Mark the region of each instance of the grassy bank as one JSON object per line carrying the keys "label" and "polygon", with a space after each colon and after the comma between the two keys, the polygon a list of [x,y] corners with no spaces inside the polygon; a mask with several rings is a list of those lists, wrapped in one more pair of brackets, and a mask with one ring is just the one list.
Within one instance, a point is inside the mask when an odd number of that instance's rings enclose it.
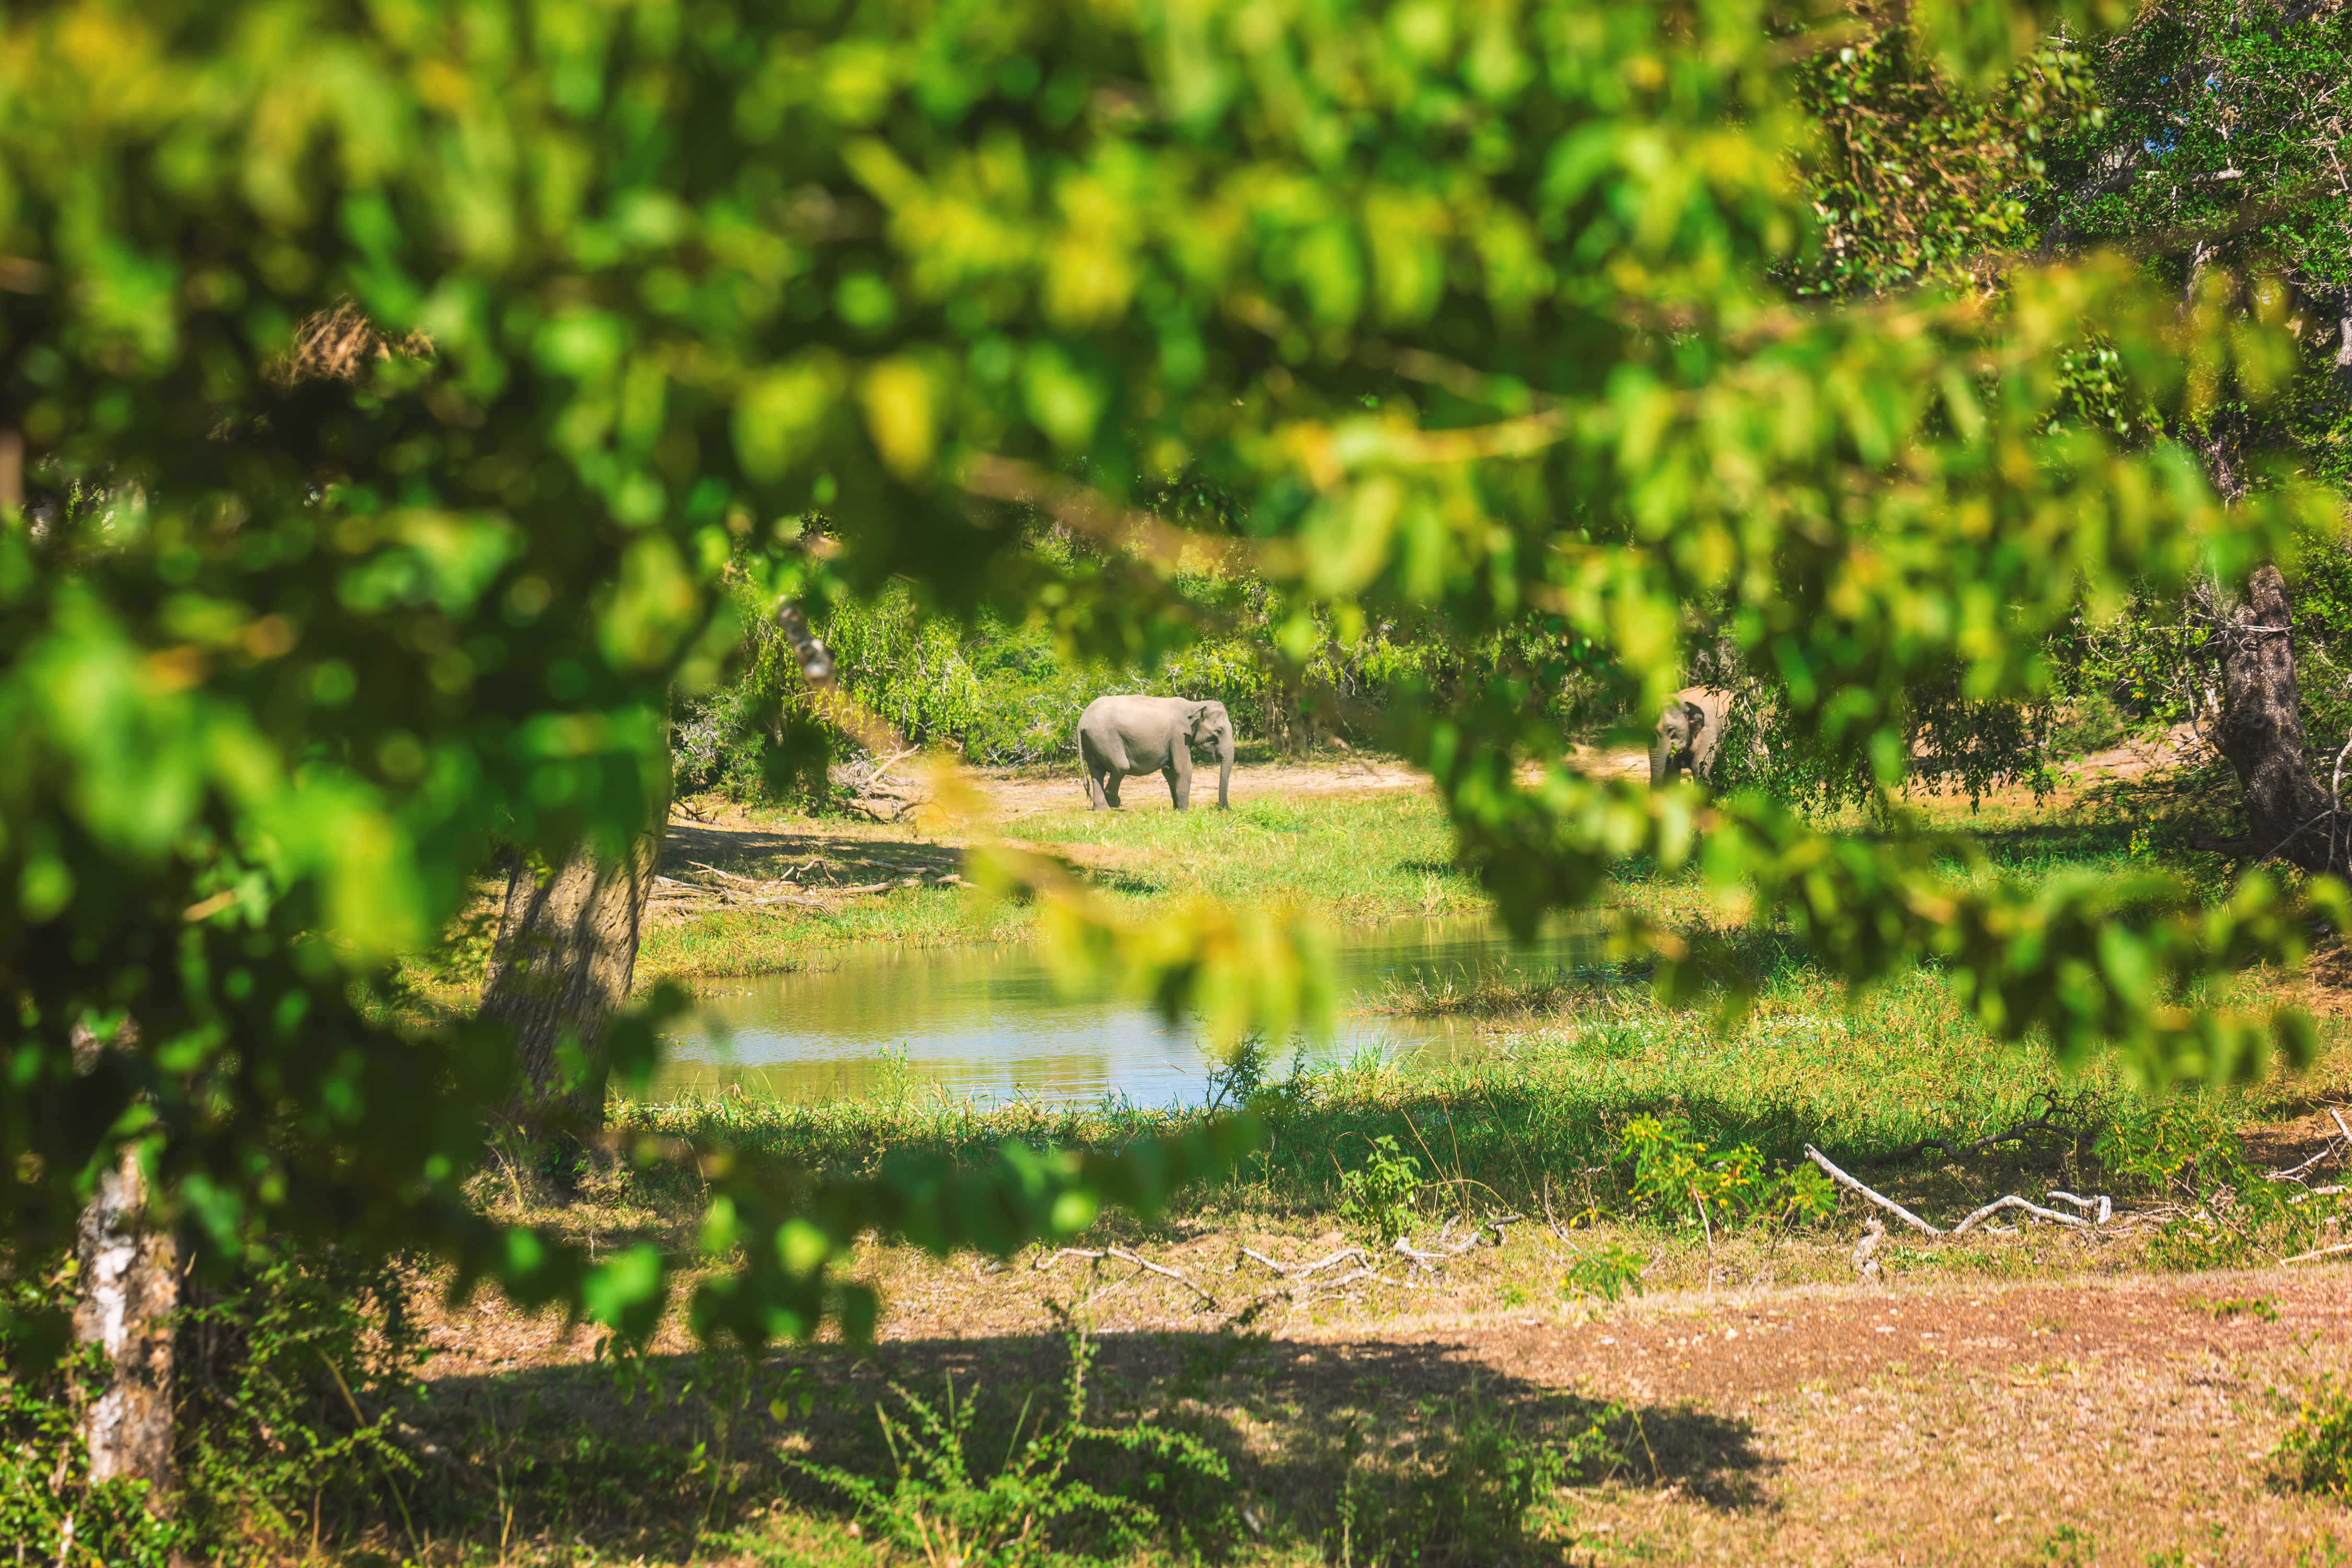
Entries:
{"label": "grassy bank", "polygon": [[[1769,983],[1750,1017],[1719,1036],[1703,1015],[1665,1011],[1635,984],[1547,992],[1548,1012],[1502,1014],[1466,1053],[1439,1061],[1394,1060],[1370,1053],[1326,1070],[1269,1061],[1258,1098],[1272,1140],[1223,1183],[1185,1194],[1172,1217],[1209,1212],[1277,1226],[1334,1224],[1345,1179],[1387,1137],[1419,1164],[1429,1219],[1451,1205],[1538,1206],[1545,1186],[1571,1186],[1614,1213],[1623,1129],[1638,1117],[1679,1121],[1714,1149],[1749,1145],[1775,1165],[1798,1163],[1809,1143],[1931,1205],[2005,1180],[2097,1181],[2085,1163],[2103,1132],[2148,1106],[2115,1062],[2102,1058],[2067,1073],[2037,1047],[1992,1041],[1965,1017],[1937,978],[1922,973],[1870,994],[1851,1010],[1817,977],[1795,973]],[[1106,1104],[1092,1107],[984,1106],[904,1077],[890,1094],[807,1105],[731,1092],[705,1100],[618,1106],[616,1124],[633,1131],[716,1140],[834,1173],[861,1172],[887,1151],[961,1160],[985,1159],[1007,1139],[1103,1150],[1179,1127],[1201,1112]],[[2273,1119],[2352,1088],[2345,1026],[2328,1021],[2329,1051],[2305,1075],[2168,1099],[2218,1124],[2244,1126]],[[1958,1145],[2035,1120],[2052,1125],[2039,1145],[1997,1147],[1963,1161],[1903,1152],[1937,1138]],[[650,1186],[635,1201],[662,1206]]]}
{"label": "grassy bank", "polygon": [[[1000,825],[1006,840],[1071,861],[1111,905],[1137,916],[1203,897],[1240,905],[1296,904],[1338,925],[1476,911],[1486,907],[1472,879],[1452,864],[1452,834],[1435,800],[1422,790],[1400,789],[1244,799],[1230,811],[1174,812],[1160,799],[1115,813],[1087,811],[1072,784],[1073,804],[1024,811]],[[648,980],[711,978],[761,973],[806,962],[827,949],[869,942],[928,943],[1020,941],[1032,933],[1035,912],[957,887],[925,886],[856,898],[823,911],[781,907],[727,909],[652,927],[641,946],[639,974]],[[854,876],[865,859],[951,871],[973,833],[941,827],[934,837],[901,828],[760,812],[727,838],[707,837],[711,867],[742,876],[765,879],[815,859]]]}

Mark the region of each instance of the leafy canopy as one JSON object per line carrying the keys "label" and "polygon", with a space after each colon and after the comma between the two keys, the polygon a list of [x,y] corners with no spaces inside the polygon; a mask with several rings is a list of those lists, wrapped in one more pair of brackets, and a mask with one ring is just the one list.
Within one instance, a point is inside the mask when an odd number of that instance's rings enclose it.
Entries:
{"label": "leafy canopy", "polygon": [[[1204,624],[1179,579],[1224,565],[1283,591],[1277,656],[1381,616],[1606,648],[1653,700],[1679,683],[1681,605],[1713,601],[1741,654],[1777,671],[1797,733],[1894,784],[1906,686],[1954,676],[1970,700],[2031,698],[2047,682],[2042,637],[2074,613],[2286,547],[2314,503],[2287,487],[2225,514],[2182,451],[2125,447],[2070,414],[2061,353],[2097,332],[2136,395],[2162,407],[2266,392],[2287,361],[2273,294],[2176,300],[2100,258],[2016,275],[2006,290],[1792,306],[1773,279],[1817,254],[1816,221],[1794,185],[1797,70],[1851,30],[1748,2],[1333,0],[1084,5],[1056,0],[337,5],[83,2],[0,21],[0,587],[1,1202],[12,1237],[57,1237],[118,1141],[135,1140],[163,1193],[226,1242],[261,1224],[373,1246],[427,1244],[512,1292],[642,1328],[662,1300],[669,1263],[644,1249],[604,1261],[468,1214],[456,1190],[511,1067],[494,1031],[388,1024],[383,965],[447,921],[497,834],[541,851],[623,839],[658,797],[666,693],[706,686],[739,637],[718,578],[745,547],[768,595],[820,601],[902,579],[927,607],[1040,616],[1074,652],[1148,658]],[[2292,1024],[2174,1006],[2179,982],[2301,947],[2303,917],[2259,879],[2210,915],[2173,884],[2012,891],[1903,823],[1874,839],[1825,836],[1762,796],[1652,793],[1570,772],[1532,702],[1561,671],[1530,655],[1444,703],[1402,692],[1392,739],[1428,768],[1510,924],[1589,902],[1622,857],[1697,864],[1726,906],[1782,915],[1857,984],[1937,954],[1990,1026],[2074,1050],[2121,1039],[2154,1076],[2245,1072]],[[703,1151],[714,1189],[698,1324],[754,1339],[873,1310],[827,1272],[861,1228],[1005,1249],[1214,1167],[1249,1135],[1245,1121],[1091,1163],[1014,1148],[983,1181],[910,1168],[831,1184]],[[1298,937],[1256,917],[1120,932],[1040,868],[1004,856],[985,874],[1053,896],[1070,943],[1240,1031],[1316,1005]],[[1973,79],[2011,71],[2051,18],[1995,4],[1923,7],[1919,47]],[[1236,500],[1234,525],[1131,504],[1178,479]],[[1710,954],[1671,932],[1626,931],[1660,947],[1669,990],[1703,979]],[[1030,506],[1093,546],[1061,559],[1021,548]],[[652,1063],[644,1018],[609,1042],[625,1075]],[[348,305],[341,336],[289,353],[296,326]],[[112,1045],[76,1070],[75,1030]]]}

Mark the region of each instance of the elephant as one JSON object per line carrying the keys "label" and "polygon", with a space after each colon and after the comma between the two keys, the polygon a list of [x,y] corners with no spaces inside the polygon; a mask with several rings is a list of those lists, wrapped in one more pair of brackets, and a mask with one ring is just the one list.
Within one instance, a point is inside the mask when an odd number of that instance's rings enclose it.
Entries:
{"label": "elephant", "polygon": [[1175,810],[1189,809],[1192,767],[1192,746],[1213,745],[1220,766],[1218,808],[1229,809],[1228,791],[1234,754],[1234,728],[1222,701],[1124,695],[1097,698],[1083,712],[1076,733],[1091,809],[1118,809],[1120,780],[1157,771],[1168,781]]}
{"label": "elephant", "polygon": [[1664,786],[1686,769],[1696,781],[1709,780],[1732,700],[1732,693],[1717,689],[1693,686],[1670,697],[1659,718],[1650,751],[1650,779],[1653,786]]}

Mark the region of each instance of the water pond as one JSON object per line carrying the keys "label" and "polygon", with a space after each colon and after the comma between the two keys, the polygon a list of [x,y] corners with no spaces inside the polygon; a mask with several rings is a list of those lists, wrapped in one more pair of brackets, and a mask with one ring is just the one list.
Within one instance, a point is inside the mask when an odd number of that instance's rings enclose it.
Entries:
{"label": "water pond", "polygon": [[[862,1095],[904,1080],[989,1103],[1023,1096],[1043,1102],[1092,1101],[1109,1095],[1149,1106],[1199,1101],[1206,1096],[1206,1073],[1215,1065],[1189,1025],[1171,1026],[1147,1006],[1117,997],[1065,995],[1034,949],[1004,945],[851,948],[821,966],[731,983],[698,999],[698,1009],[670,1034],[658,1093],[710,1094],[730,1084],[789,1100],[816,1101]],[[1398,1057],[1454,1050],[1472,1037],[1467,1020],[1384,1017],[1363,1011],[1395,984],[1463,982],[1483,973],[1541,974],[1598,963],[1598,942],[1584,931],[1562,931],[1519,948],[1484,919],[1404,921],[1340,933],[1337,957],[1341,1014],[1337,1037],[1311,1047],[1315,1057],[1345,1058],[1370,1046]]]}

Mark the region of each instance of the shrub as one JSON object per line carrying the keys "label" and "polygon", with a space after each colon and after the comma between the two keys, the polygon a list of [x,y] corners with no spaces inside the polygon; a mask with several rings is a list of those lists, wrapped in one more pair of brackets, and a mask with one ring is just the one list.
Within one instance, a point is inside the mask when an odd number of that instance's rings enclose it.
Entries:
{"label": "shrub", "polygon": [[1696,1215],[1705,1226],[1763,1217],[1796,1222],[1823,1218],[1834,1208],[1834,1189],[1811,1164],[1799,1164],[1776,1174],[1769,1170],[1765,1157],[1750,1143],[1716,1151],[1685,1122],[1644,1116],[1628,1122],[1621,1137],[1621,1152],[1633,1163],[1633,1198],[1658,1211],[1676,1215]]}
{"label": "shrub", "polygon": [[2290,1483],[2303,1489],[2326,1494],[2340,1501],[2352,1502],[2352,1392],[2338,1384],[2332,1373],[2324,1375],[2303,1394],[2296,1413],[2272,1457]]}
{"label": "shrub", "polygon": [[1361,1167],[1343,1173],[1339,1211],[1343,1219],[1384,1245],[1391,1244],[1409,1230],[1414,1220],[1413,1205],[1423,1184],[1418,1160],[1402,1152],[1394,1134],[1382,1134],[1371,1140],[1370,1155]]}
{"label": "shrub", "polygon": [[[1222,1485],[1231,1479],[1225,1462],[1194,1437],[1146,1421],[1107,1427],[1087,1425],[1086,1375],[1095,1352],[1091,1341],[1073,1333],[1062,1420],[1055,1422],[1031,1400],[1021,1405],[1003,1465],[987,1476],[974,1474],[970,1454],[978,1394],[958,1399],[951,1381],[939,1406],[895,1384],[890,1390],[908,1413],[903,1420],[877,1409],[884,1438],[898,1474],[887,1483],[835,1467],[792,1461],[797,1468],[845,1493],[888,1539],[929,1562],[1012,1567],[1055,1558],[1057,1538],[1083,1532],[1086,1521],[1115,1551],[1130,1552],[1141,1545],[1156,1511],[1128,1490],[1165,1496],[1171,1475]],[[1143,1462],[1145,1473],[1118,1490],[1104,1489],[1071,1472],[1076,1450],[1081,1442],[1105,1447]]]}

